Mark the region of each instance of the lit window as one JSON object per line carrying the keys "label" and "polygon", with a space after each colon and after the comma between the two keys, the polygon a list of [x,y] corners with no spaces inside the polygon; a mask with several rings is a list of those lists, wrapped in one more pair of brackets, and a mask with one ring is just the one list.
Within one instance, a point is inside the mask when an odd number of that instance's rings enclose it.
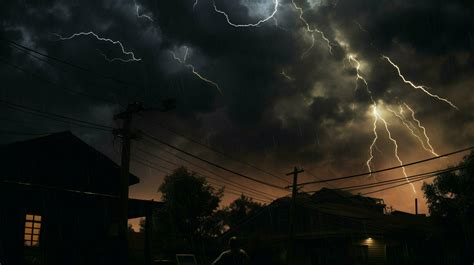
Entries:
{"label": "lit window", "polygon": [[42,218],[40,215],[27,214],[26,217],[24,235],[24,245],[27,246],[39,246],[39,240],[41,228],[41,224]]}

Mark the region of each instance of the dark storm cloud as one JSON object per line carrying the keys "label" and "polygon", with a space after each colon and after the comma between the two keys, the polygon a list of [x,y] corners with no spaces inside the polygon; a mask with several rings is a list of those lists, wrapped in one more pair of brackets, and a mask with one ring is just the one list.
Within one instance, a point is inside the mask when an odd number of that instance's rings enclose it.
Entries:
{"label": "dark storm cloud", "polygon": [[[1,41],[2,60],[28,71],[25,73],[3,63],[1,67],[1,75],[9,79],[5,82],[6,90],[2,95],[3,99],[45,111],[97,122],[101,124],[113,125],[112,115],[119,110],[118,103],[124,103],[123,97],[128,93],[136,93],[114,83],[80,71],[56,62],[44,60],[41,56],[31,57],[28,53],[15,48]],[[95,25],[108,24],[107,29],[112,23],[103,17],[104,12],[103,6],[78,6],[77,3],[46,1],[39,3],[14,2],[2,3],[2,36],[38,51],[87,67],[99,69],[104,75],[124,73],[124,69],[117,67],[113,68],[102,60],[97,49],[103,49],[103,53],[108,53],[108,46],[95,46],[91,43],[81,41],[64,43],[58,41],[54,33],[67,34]],[[7,116],[21,123],[6,123],[11,130],[44,133],[71,129],[89,141],[102,149],[106,146],[109,150],[109,142],[104,141],[109,135],[58,122],[43,119],[33,115],[11,110],[2,106],[3,116]],[[64,87],[84,93],[93,95],[98,98],[106,98],[106,101],[85,97],[66,91]],[[33,77],[31,73],[58,84],[58,86]],[[100,31],[96,26],[87,30]],[[89,16],[79,16],[78,12]],[[7,137],[3,141],[12,139]]]}
{"label": "dark storm cloud", "polygon": [[351,24],[355,27],[359,26],[353,22],[358,22],[362,29],[358,31],[352,31],[357,34],[352,35],[351,40],[358,39],[354,35],[364,33],[372,38],[372,43],[381,50],[387,50],[400,43],[407,43],[422,53],[428,53],[443,54],[450,51],[459,49],[472,50],[472,32],[474,28],[472,13],[472,1],[426,1],[350,1],[344,0],[339,2],[337,10],[333,17],[342,23]]}
{"label": "dark storm cloud", "polygon": [[[195,10],[189,5],[189,1],[182,1],[168,2],[164,1],[157,4],[157,12],[158,22],[166,38],[169,46],[176,45],[188,46],[201,52],[206,56],[213,67],[201,69],[223,87],[223,96],[227,106],[229,115],[235,122],[256,124],[262,120],[264,113],[276,98],[284,96],[285,92],[284,85],[279,74],[284,66],[294,63],[301,49],[298,41],[293,34],[268,25],[256,28],[234,28],[223,21],[223,15],[214,12],[210,1],[200,1]],[[244,6],[235,9],[236,1],[222,1],[218,3],[223,10],[232,10],[232,18],[241,21],[246,21],[256,19],[246,16],[247,10]],[[191,57],[190,62],[195,63]]]}
{"label": "dark storm cloud", "polygon": [[[281,1],[277,15],[278,27],[272,19],[258,27],[236,28],[226,23],[224,16],[213,10],[212,1],[200,0],[194,9],[192,0],[160,1],[138,1],[140,12],[151,16],[154,21],[137,17],[133,0],[127,1],[45,1],[30,3],[13,1],[3,4],[0,12],[3,36],[43,52],[127,81],[133,85],[126,86],[57,64],[60,69],[40,62],[8,46],[1,45],[1,57],[77,90],[105,97],[122,104],[136,99],[154,107],[164,98],[175,97],[179,104],[173,113],[147,115],[150,124],[166,116],[167,125],[237,156],[258,164],[270,160],[277,170],[298,164],[316,165],[325,161],[349,161],[347,167],[338,165],[341,171],[354,169],[357,164],[362,171],[372,137],[372,118],[370,114],[370,98],[361,81],[355,90],[356,66],[347,61],[348,54],[355,54],[362,63],[362,73],[367,79],[374,98],[394,106],[406,102],[413,106],[428,128],[436,129],[434,135],[439,147],[452,149],[472,139],[472,112],[465,111],[474,99],[465,98],[474,83],[472,77],[473,61],[473,10],[471,1],[347,0],[312,7],[312,1],[296,1],[305,11],[304,16],[311,26],[323,30],[332,44],[333,53],[329,54],[324,41],[315,33],[315,44],[306,57],[301,57],[311,44],[310,38],[290,1]],[[5,89],[3,97],[47,110],[113,125],[112,116],[122,108],[118,105],[70,95],[52,88],[3,65],[0,69],[5,83],[19,89]],[[134,52],[141,61],[132,63],[108,62],[100,55],[101,51],[109,57],[122,55],[119,47],[85,37],[59,42],[55,33],[67,36],[80,31],[93,31],[104,37],[121,41],[126,49]],[[408,78],[427,85],[435,92],[456,102],[463,111],[457,111],[403,84],[392,67],[380,57],[384,53],[398,63]],[[255,22],[265,16],[238,1],[215,0],[220,9],[226,11],[235,23]],[[205,77],[219,84],[222,94],[214,87],[199,79],[173,58],[171,52],[182,58],[187,47],[189,51],[187,60]],[[447,129],[453,124],[463,124],[462,137],[454,137],[455,133]],[[411,136],[395,129],[399,141],[412,143]],[[35,129],[54,129],[63,128],[45,123]],[[392,128],[400,125],[393,116],[389,121]],[[179,143],[194,151],[195,146]],[[381,142],[387,139],[381,131]],[[282,76],[283,70],[290,78]],[[178,141],[170,136],[169,141]]]}

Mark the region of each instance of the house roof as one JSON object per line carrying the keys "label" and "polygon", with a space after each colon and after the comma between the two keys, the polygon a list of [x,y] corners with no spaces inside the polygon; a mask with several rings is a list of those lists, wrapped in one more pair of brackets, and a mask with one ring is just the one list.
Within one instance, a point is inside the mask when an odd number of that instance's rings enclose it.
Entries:
{"label": "house roof", "polygon": [[[1,178],[10,181],[15,181],[88,191],[105,193],[110,194],[117,194],[119,186],[120,167],[115,162],[80,139],[69,131],[65,131],[10,144],[0,146],[0,158],[2,162],[2,173]],[[129,184],[131,185],[139,183],[139,179],[135,176],[130,174]]]}
{"label": "house roof", "polygon": [[349,205],[356,208],[362,208],[378,211],[382,213],[386,205],[384,203],[382,199],[375,198],[359,195],[355,195],[347,191],[336,189],[323,188],[316,192],[311,196],[313,201],[317,203],[337,203],[343,205]]}
{"label": "house roof", "polygon": [[[320,193],[316,195],[300,194],[296,197],[296,202],[295,223],[298,223],[294,236],[298,238],[337,237],[349,235],[365,234],[370,235],[381,235],[390,234],[394,235],[412,231],[417,231],[422,234],[431,229],[425,218],[415,216],[389,215],[380,210],[378,205],[385,206],[379,199],[354,195],[336,190],[322,189]],[[288,197],[282,197],[274,201],[252,216],[243,221],[233,229],[224,234],[223,239],[235,234],[246,233],[253,229],[262,230],[265,237],[270,238],[286,237],[288,229],[278,230],[274,230],[267,225],[262,228],[262,224],[275,224],[278,220],[272,218],[280,218],[279,212],[288,219],[289,210],[292,200]],[[310,212],[318,213],[316,220],[308,221],[312,218]],[[366,206],[365,203],[374,203],[376,207]],[[356,205],[362,201],[362,206]],[[318,221],[317,225],[311,224]],[[352,201],[355,200],[356,204]]]}

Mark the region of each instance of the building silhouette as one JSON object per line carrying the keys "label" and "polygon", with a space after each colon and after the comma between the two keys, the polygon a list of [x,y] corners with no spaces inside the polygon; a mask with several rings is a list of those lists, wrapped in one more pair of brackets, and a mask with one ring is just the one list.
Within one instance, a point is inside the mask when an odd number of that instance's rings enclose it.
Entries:
{"label": "building silhouette", "polygon": [[[118,243],[117,239],[119,211],[119,193],[120,167],[110,159],[81,140],[70,132],[63,132],[1,146],[0,151],[1,170],[0,177],[0,260],[1,264],[15,265],[30,264],[72,265],[77,264],[117,264],[118,252]],[[129,218],[145,217],[150,218],[162,204],[158,202],[129,199]],[[130,186],[139,183],[139,178],[130,174]],[[147,248],[152,247],[144,242]],[[153,231],[145,231],[149,234]]]}
{"label": "building silhouette", "polygon": [[[416,215],[400,212],[387,213],[383,200],[351,194],[340,190],[324,188],[313,194],[299,193],[296,198],[293,231],[290,235],[289,220],[289,215],[292,202],[290,197],[280,198],[274,201],[255,214],[246,219],[223,235],[221,239],[225,241],[232,236],[239,236],[246,244],[245,248],[249,253],[255,264],[333,265],[360,264],[438,264],[430,263],[430,259],[436,260],[436,256],[432,251],[431,247],[434,243],[429,240],[433,227],[424,215]],[[292,247],[293,255],[287,260],[287,251],[288,247]]]}

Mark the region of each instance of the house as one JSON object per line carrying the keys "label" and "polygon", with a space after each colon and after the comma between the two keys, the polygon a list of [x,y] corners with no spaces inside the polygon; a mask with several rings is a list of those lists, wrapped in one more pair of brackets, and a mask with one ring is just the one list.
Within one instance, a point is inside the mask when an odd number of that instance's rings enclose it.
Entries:
{"label": "house", "polygon": [[[351,194],[340,190],[324,188],[313,194],[299,193],[296,198],[293,211],[291,210],[292,202],[291,198],[285,197],[277,199],[223,235],[223,242],[232,236],[238,236],[245,243],[245,247],[256,264],[287,264],[304,265],[372,264],[438,264],[429,262],[434,255],[429,251],[431,242],[427,239],[430,235],[432,228],[424,216],[417,216],[410,214],[391,214],[386,212],[383,200]],[[293,217],[293,229],[290,229],[290,212],[294,212]]]}
{"label": "house", "polygon": [[[0,147],[0,259],[1,265],[44,264],[52,265],[97,264],[117,264],[118,231],[120,167],[110,159],[87,144],[70,132],[63,132],[5,145]],[[129,199],[129,218],[145,217],[150,218],[162,204],[158,202]],[[130,174],[130,186],[139,183],[139,178]]]}

